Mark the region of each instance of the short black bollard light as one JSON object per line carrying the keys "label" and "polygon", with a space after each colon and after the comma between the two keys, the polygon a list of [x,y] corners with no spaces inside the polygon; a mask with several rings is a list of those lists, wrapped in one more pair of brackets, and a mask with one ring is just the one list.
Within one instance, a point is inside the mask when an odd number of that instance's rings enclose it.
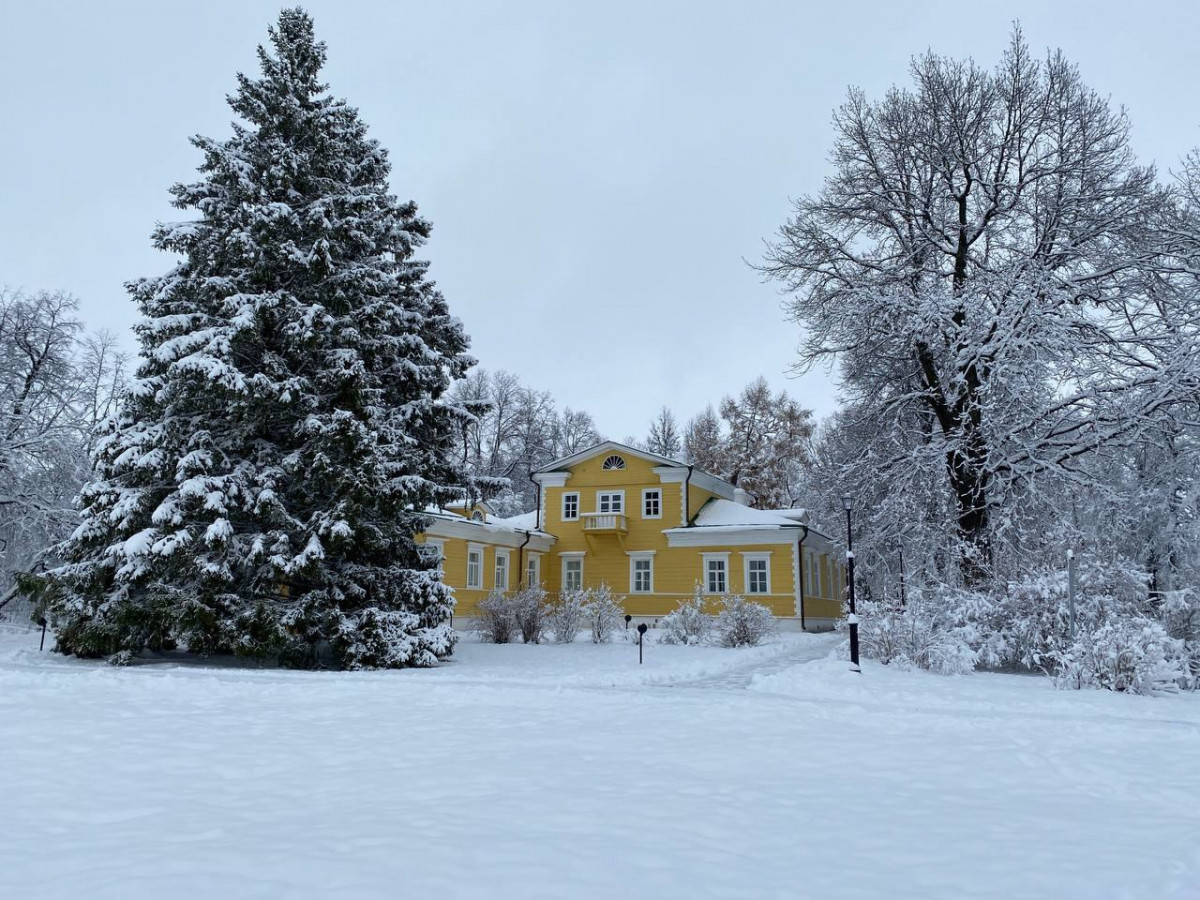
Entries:
{"label": "short black bollard light", "polygon": [[625,626],[626,630],[628,630],[632,619],[632,617],[629,613],[624,616]]}
{"label": "short black bollard light", "polygon": [[47,619],[43,616],[39,616],[37,623],[41,628],[41,637],[39,651],[44,651],[44,646],[47,624]]}
{"label": "short black bollard light", "polygon": [[642,623],[637,626],[637,630],[639,635],[638,639],[639,653],[639,665],[643,664],[643,639],[648,627],[645,623]]}

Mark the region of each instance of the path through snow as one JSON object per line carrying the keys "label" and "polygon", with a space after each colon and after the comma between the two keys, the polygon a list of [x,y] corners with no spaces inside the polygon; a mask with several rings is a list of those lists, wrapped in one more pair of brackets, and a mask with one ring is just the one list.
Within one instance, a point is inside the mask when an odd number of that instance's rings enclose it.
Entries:
{"label": "path through snow", "polygon": [[756,657],[723,671],[667,683],[664,687],[730,691],[747,690],[756,679],[785,673],[795,667],[826,658],[842,639],[836,633],[805,635],[803,640],[774,656]]}

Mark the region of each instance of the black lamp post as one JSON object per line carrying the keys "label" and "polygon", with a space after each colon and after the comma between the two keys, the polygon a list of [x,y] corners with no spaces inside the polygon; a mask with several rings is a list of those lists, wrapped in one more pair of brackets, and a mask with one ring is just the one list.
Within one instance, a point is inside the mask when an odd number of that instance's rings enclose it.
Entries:
{"label": "black lamp post", "polygon": [[851,513],[853,505],[853,498],[849,494],[842,496],[842,503],[846,512],[847,532],[847,579],[849,606],[850,655],[853,669],[861,672],[859,661],[859,648],[858,619],[856,614],[854,572],[854,557],[852,539]]}

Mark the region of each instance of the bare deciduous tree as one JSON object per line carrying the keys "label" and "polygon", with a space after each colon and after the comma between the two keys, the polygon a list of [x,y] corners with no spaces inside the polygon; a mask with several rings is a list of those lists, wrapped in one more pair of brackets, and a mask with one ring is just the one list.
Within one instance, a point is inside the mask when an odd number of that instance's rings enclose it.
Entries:
{"label": "bare deciduous tree", "polygon": [[879,409],[875,418],[916,428],[924,440],[900,440],[901,452],[876,459],[884,470],[937,460],[953,501],[964,575],[978,578],[990,561],[996,504],[1040,473],[1069,471],[1098,446],[1127,434],[1189,390],[1196,373],[1181,365],[1175,378],[1163,378],[1162,363],[1144,358],[1145,336],[1133,325],[1131,283],[1159,253],[1151,234],[1168,201],[1151,168],[1138,165],[1130,149],[1128,119],[1083,83],[1076,68],[1057,51],[1038,61],[1015,29],[1009,49],[995,71],[930,53],[912,62],[912,87],[894,89],[877,102],[855,89],[835,116],[834,171],[818,194],[799,199],[793,216],[770,246],[764,268],[791,295],[790,314],[805,328],[800,367],[836,358],[849,403]]}
{"label": "bare deciduous tree", "polygon": [[77,491],[91,475],[90,456],[95,444],[97,426],[113,413],[125,385],[125,356],[118,350],[115,336],[108,333],[85,335],[77,315],[78,302],[65,293],[41,291],[29,294],[0,289],[0,595],[4,595],[14,574],[29,567],[73,526],[78,519],[73,503]]}

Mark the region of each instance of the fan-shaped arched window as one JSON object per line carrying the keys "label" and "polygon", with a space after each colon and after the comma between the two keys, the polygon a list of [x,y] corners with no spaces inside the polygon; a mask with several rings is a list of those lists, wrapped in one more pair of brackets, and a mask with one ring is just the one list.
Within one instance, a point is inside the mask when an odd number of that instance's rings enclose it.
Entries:
{"label": "fan-shaped arched window", "polygon": [[474,510],[471,515],[471,520],[478,522],[483,522],[485,518],[483,512],[479,510]]}
{"label": "fan-shaped arched window", "polygon": [[626,468],[625,460],[620,455],[611,455],[605,459],[602,465],[602,469],[607,470],[621,470]]}

